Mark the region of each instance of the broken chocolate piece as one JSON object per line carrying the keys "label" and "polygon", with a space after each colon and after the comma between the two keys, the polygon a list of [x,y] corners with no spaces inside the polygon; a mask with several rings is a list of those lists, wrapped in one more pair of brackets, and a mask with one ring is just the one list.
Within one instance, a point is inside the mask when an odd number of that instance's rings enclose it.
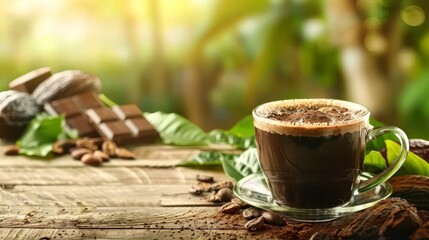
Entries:
{"label": "broken chocolate piece", "polygon": [[59,99],[45,104],[44,107],[47,112],[53,115],[62,115],[65,117],[65,121],[68,128],[78,130],[80,137],[97,137],[98,134],[94,127],[90,124],[88,116],[85,113],[86,110],[90,108],[98,108],[104,106],[94,93],[83,93],[85,94],[76,95],[71,97]]}

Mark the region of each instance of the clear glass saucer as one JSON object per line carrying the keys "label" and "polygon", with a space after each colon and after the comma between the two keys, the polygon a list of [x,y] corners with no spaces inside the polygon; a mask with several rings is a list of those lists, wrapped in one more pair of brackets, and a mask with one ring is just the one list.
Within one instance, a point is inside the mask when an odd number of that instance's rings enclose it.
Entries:
{"label": "clear glass saucer", "polygon": [[[355,192],[352,197],[349,203],[343,206],[327,209],[304,209],[290,208],[277,205],[273,200],[272,196],[264,178],[263,174],[259,172],[250,175],[240,180],[234,187],[234,194],[243,201],[251,205],[262,209],[274,211],[286,215],[288,218],[299,221],[312,222],[320,222],[329,221],[370,207],[374,205],[379,201],[384,199],[390,196],[392,192],[392,186],[387,182],[384,183],[368,191],[361,193]],[[360,180],[367,180],[373,176],[369,173],[364,172],[360,176]]]}

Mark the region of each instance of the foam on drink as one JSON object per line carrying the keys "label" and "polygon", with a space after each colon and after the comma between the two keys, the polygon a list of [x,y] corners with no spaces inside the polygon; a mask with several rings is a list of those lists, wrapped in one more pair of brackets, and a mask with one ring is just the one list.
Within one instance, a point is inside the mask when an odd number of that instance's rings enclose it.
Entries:
{"label": "foam on drink", "polygon": [[332,99],[296,99],[292,100],[286,100],[271,102],[261,105],[254,110],[254,126],[260,129],[269,132],[287,135],[300,136],[313,136],[336,135],[342,134],[359,130],[368,124],[369,118],[369,111],[360,105],[344,101]]}

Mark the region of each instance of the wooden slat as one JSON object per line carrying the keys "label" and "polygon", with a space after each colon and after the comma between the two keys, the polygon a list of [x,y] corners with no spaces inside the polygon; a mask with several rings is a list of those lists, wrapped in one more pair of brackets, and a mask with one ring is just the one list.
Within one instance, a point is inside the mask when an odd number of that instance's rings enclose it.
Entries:
{"label": "wooden slat", "polygon": [[126,186],[122,185],[78,186],[16,186],[9,189],[3,189],[2,196],[1,205],[5,206],[9,205],[14,206],[70,206],[117,207],[141,207],[162,206],[203,206],[220,205],[207,202],[209,192],[202,196],[195,196],[188,194],[189,185],[130,185]]}
{"label": "wooden slat", "polygon": [[[209,239],[263,239],[267,239],[266,232],[269,230],[254,233],[248,232],[245,230],[231,230],[209,229],[125,229],[52,229],[36,229],[14,228],[2,228],[0,231],[0,239],[8,240],[9,239],[21,240],[34,239],[87,239],[131,239],[145,239],[149,240],[162,239],[200,239],[204,240]],[[284,239],[281,234],[276,235],[271,235],[269,239]]]}
{"label": "wooden slat", "polygon": [[[15,206],[11,208],[0,207],[1,221],[0,238],[12,238],[16,235],[22,235],[32,239],[32,236],[43,237],[47,234],[51,236],[62,236],[59,238],[65,238],[77,236],[81,237],[114,238],[122,234],[122,237],[140,237],[146,239],[170,239],[175,237],[187,239],[207,239],[212,236],[223,239],[244,239],[248,238],[255,239],[309,239],[315,231],[314,225],[318,225],[318,229],[331,233],[337,229],[343,227],[351,221],[353,215],[330,222],[320,223],[303,223],[287,220],[286,225],[281,227],[268,225],[264,225],[264,230],[256,233],[250,233],[244,230],[245,219],[240,214],[232,215],[219,213],[219,208],[207,207],[196,208],[192,207],[169,208],[165,207],[153,207],[149,208],[133,207],[123,208],[101,207],[96,208],[86,207],[34,207],[32,208]],[[85,236],[77,235],[84,232]]]}
{"label": "wooden slat", "polygon": [[27,228],[59,228],[72,229],[76,228],[89,229],[95,228],[100,229],[146,229],[150,228],[161,229],[234,229],[243,229],[244,219],[238,215],[226,215],[219,213],[219,207],[202,207],[198,208],[190,207],[87,207],[58,207],[44,206],[32,207],[14,206],[10,207],[0,206],[1,220],[1,226],[8,228],[24,227]]}
{"label": "wooden slat", "polygon": [[[135,153],[137,158],[136,160],[119,160],[115,159],[102,165],[105,167],[129,166],[131,167],[135,166],[144,167],[171,167],[183,160],[190,159],[203,150],[221,150],[225,152],[238,153],[238,151],[228,146],[217,146],[193,147],[195,148],[187,147],[180,147],[164,145],[140,145],[142,146],[129,147],[129,149]],[[31,167],[84,167],[84,165],[78,161],[73,160],[70,156],[66,155],[64,156],[60,156],[50,159],[37,159],[24,156],[9,156],[1,155],[5,152],[6,144],[0,144],[0,168],[3,167],[24,167],[22,166]]]}
{"label": "wooden slat", "polygon": [[8,167],[0,168],[0,185],[83,185],[87,186],[92,185],[112,185],[147,184],[185,184],[192,185],[196,183],[196,174],[204,174],[212,176],[218,181],[223,181],[228,179],[221,169],[217,171],[178,167],[174,168],[152,168],[130,167],[113,167],[109,168],[103,167],[93,167],[87,166],[81,168],[65,167],[61,168],[51,167]]}

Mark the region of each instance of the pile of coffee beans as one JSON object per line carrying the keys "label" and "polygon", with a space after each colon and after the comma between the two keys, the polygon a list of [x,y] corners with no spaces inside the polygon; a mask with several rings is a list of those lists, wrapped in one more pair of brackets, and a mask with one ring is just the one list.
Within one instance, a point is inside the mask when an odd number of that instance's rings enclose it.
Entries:
{"label": "pile of coffee beans", "polygon": [[214,203],[225,203],[220,208],[220,212],[224,214],[239,214],[247,221],[244,226],[245,229],[252,232],[262,230],[266,224],[277,226],[284,226],[286,223],[282,215],[269,211],[256,208],[242,201],[234,196],[232,191],[233,185],[232,181],[215,182],[212,176],[198,175],[196,177],[198,183],[190,188],[188,192],[193,195],[199,196],[205,193],[211,193],[208,197],[207,201]]}
{"label": "pile of coffee beans", "polygon": [[[52,153],[57,156],[68,154],[70,154],[73,159],[78,160],[85,164],[93,166],[98,166],[105,162],[106,162],[113,158],[124,159],[130,160],[135,158],[135,154],[127,149],[122,147],[118,147],[114,142],[109,140],[105,140],[101,138],[81,138],[74,140],[61,140],[54,143]],[[19,147],[15,145],[7,146],[4,153],[6,155],[19,155]]]}

